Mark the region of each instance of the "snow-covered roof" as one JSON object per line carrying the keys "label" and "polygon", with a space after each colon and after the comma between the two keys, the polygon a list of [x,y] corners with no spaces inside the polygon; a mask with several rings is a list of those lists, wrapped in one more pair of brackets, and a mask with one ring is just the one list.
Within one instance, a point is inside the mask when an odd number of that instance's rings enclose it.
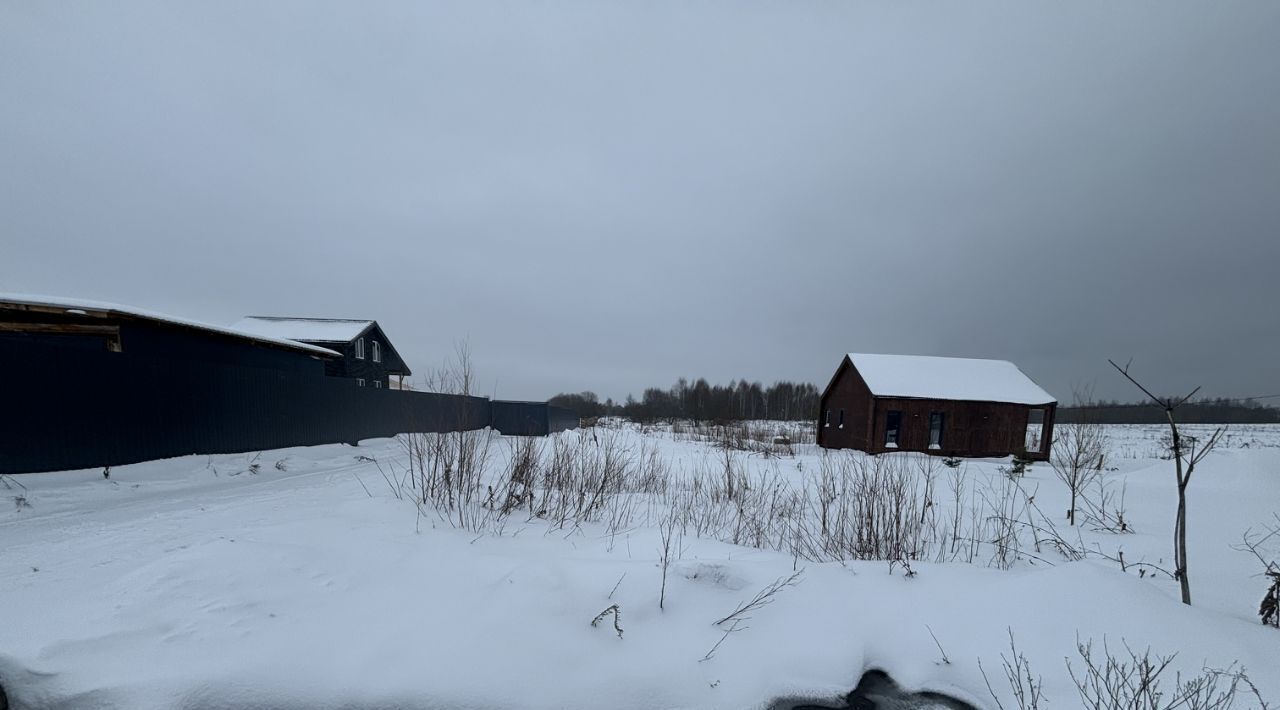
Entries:
{"label": "snow-covered roof", "polygon": [[1025,404],[1047,404],[1056,402],[1055,398],[1041,388],[1011,362],[998,360],[921,356],[849,353],[848,357],[874,395],[885,397],[999,402]]}
{"label": "snow-covered roof", "polygon": [[90,313],[112,314],[161,322],[269,344],[277,346],[332,357],[340,354],[328,349],[299,342],[293,340],[244,331],[236,328],[216,325],[109,302],[41,295],[0,293],[0,310],[9,305],[42,308],[60,309],[72,314],[77,312]]}
{"label": "snow-covered roof", "polygon": [[375,322],[371,320],[248,316],[232,325],[233,328],[266,336],[289,339],[294,341],[343,343],[352,341]]}

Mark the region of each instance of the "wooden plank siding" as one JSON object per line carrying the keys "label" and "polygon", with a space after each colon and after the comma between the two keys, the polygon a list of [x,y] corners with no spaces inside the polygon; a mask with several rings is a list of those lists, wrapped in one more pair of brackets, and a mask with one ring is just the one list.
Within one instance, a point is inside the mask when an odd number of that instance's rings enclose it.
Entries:
{"label": "wooden plank siding", "polygon": [[[846,359],[842,364],[821,399],[817,435],[819,445],[828,448],[853,448],[866,451],[870,441],[874,403],[871,392],[862,378]],[[830,423],[826,421],[830,411]],[[841,427],[841,411],[844,421]]]}
{"label": "wooden plank siding", "polygon": [[[1028,419],[1032,409],[1045,409],[1044,442],[1039,453],[1026,453],[1031,460],[1044,460],[1048,458],[1048,443],[1052,441],[1052,424],[1056,405],[1028,405],[1008,403],[888,398],[876,398],[870,446],[863,450],[873,453],[896,451],[913,451],[945,456],[978,457],[1002,457],[1023,452]],[[885,429],[889,411],[899,411],[902,415],[898,447],[885,447]],[[943,414],[942,445],[937,449],[929,449],[930,415],[936,412]]]}

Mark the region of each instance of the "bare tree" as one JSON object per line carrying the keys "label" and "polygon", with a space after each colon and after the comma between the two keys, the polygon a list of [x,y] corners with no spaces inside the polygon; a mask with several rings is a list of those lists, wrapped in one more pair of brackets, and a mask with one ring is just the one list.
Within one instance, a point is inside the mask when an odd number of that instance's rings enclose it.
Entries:
{"label": "bare tree", "polygon": [[1067,512],[1067,519],[1072,526],[1076,524],[1077,501],[1083,491],[1101,474],[1108,444],[1108,439],[1095,408],[1091,406],[1092,395],[1086,388],[1074,392],[1075,409],[1079,412],[1079,420],[1073,423],[1059,425],[1055,428],[1053,452],[1050,463],[1056,475],[1070,490],[1070,506]]}
{"label": "bare tree", "polygon": [[1153,394],[1129,373],[1129,362],[1123,367],[1108,359],[1111,365],[1140,390],[1154,403],[1164,410],[1171,432],[1171,451],[1175,466],[1178,500],[1174,536],[1175,575],[1180,583],[1182,603],[1190,605],[1191,601],[1186,542],[1186,490],[1196,466],[1217,445],[1226,429],[1220,426],[1203,442],[1194,437],[1181,437],[1175,418],[1175,410],[1187,402],[1200,390],[1198,386],[1186,395],[1178,398],[1161,398]]}

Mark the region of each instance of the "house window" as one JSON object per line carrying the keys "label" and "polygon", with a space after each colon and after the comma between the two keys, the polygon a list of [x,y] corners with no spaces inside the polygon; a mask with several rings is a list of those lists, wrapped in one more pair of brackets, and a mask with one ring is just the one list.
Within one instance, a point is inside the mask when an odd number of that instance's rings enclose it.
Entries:
{"label": "house window", "polygon": [[382,358],[380,344],[378,341],[374,340],[372,343],[372,361],[378,363],[382,362]]}
{"label": "house window", "polygon": [[888,411],[886,415],[885,446],[891,448],[897,448],[899,444],[902,415],[901,411]]}
{"label": "house window", "polygon": [[366,383],[364,378],[357,378],[357,386],[360,387],[364,387]]}
{"label": "house window", "polygon": [[940,412],[930,412],[929,449],[941,449],[943,441],[944,413]]}
{"label": "house window", "polygon": [[363,337],[356,339],[355,346],[355,355],[356,359],[365,359],[365,348],[364,346],[365,342]]}
{"label": "house window", "polygon": [[826,409],[824,417],[824,426],[829,428],[830,424],[830,418],[831,420],[830,413],[831,415],[830,409]]}
{"label": "house window", "polygon": [[1045,419],[1045,410],[1037,408],[1028,411],[1028,416],[1025,437],[1025,449],[1027,453],[1039,453],[1041,450],[1043,438]]}
{"label": "house window", "polygon": [[374,383],[374,388],[381,388],[382,386],[382,381],[380,380],[375,380]]}
{"label": "house window", "polygon": [[843,428],[845,419],[845,410],[842,408],[839,412],[839,428]]}

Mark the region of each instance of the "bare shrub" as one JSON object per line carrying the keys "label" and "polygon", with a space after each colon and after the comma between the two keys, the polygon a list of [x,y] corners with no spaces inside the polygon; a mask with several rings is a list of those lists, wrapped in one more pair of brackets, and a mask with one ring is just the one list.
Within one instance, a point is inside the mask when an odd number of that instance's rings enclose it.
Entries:
{"label": "bare shrub", "polygon": [[503,490],[495,492],[493,486],[489,487],[489,507],[498,506],[499,515],[508,515],[525,503],[532,503],[535,487],[539,474],[541,455],[541,441],[533,437],[517,437],[511,446],[512,450],[507,470],[500,484]]}
{"label": "bare shrub", "polygon": [[1108,438],[1095,409],[1089,406],[1090,394],[1085,390],[1075,392],[1076,405],[1082,414],[1079,421],[1055,427],[1052,454],[1050,464],[1055,474],[1070,490],[1070,502],[1067,512],[1067,520],[1071,526],[1077,523],[1077,500],[1083,493],[1102,473],[1108,445]]}
{"label": "bare shrub", "polygon": [[453,421],[446,422],[450,431],[406,434],[398,438],[408,457],[408,478],[420,511],[427,507],[453,526],[474,531],[482,529],[490,516],[474,505],[483,487],[482,479],[489,456],[492,437],[488,430],[470,430],[466,428],[470,418],[471,397],[474,385],[474,374],[469,348],[464,342],[456,345],[454,357],[441,368],[427,374],[423,386],[425,391],[457,395]]}
{"label": "bare shrub", "polygon": [[1068,671],[1077,689],[1082,708],[1089,710],[1226,710],[1233,707],[1241,692],[1251,693],[1263,709],[1267,707],[1244,671],[1234,666],[1223,670],[1204,668],[1198,675],[1186,676],[1176,670],[1171,678],[1168,671],[1177,654],[1153,656],[1149,649],[1138,653],[1125,643],[1123,655],[1113,654],[1104,639],[1101,655],[1095,652],[1092,641],[1076,644],[1082,667],[1078,670],[1067,660]]}
{"label": "bare shrub", "polygon": [[[1041,677],[1032,673],[1030,665],[1024,654],[1017,649],[1012,629],[1009,631],[1010,656],[1001,654],[1002,666],[1016,707],[1022,710],[1037,710],[1044,701],[1042,692],[1043,684]],[[980,659],[979,668],[992,699],[1000,710],[1005,710],[1005,707],[986,674]]]}
{"label": "bare shrub", "polygon": [[[1155,655],[1148,649],[1138,652],[1124,642],[1124,652],[1113,652],[1104,638],[1100,652],[1096,650],[1093,641],[1077,642],[1078,667],[1066,658],[1068,673],[1076,689],[1080,707],[1086,710],[1229,710],[1246,701],[1251,707],[1268,710],[1269,706],[1243,668],[1233,664],[1224,669],[1204,667],[1196,674],[1186,675],[1171,667],[1177,654]],[[1018,650],[1010,630],[1010,655],[1000,655],[1013,706],[1023,710],[1033,710],[1049,704],[1042,694],[1042,682],[1023,653]],[[997,709],[1005,710],[1005,705],[979,661],[979,668]]]}
{"label": "bare shrub", "polygon": [[1250,529],[1242,535],[1242,543],[1232,547],[1238,551],[1247,552],[1253,555],[1263,567],[1262,576],[1268,582],[1258,613],[1262,624],[1280,628],[1280,563],[1273,557],[1274,553],[1266,546],[1274,540],[1280,540],[1280,515],[1275,515],[1276,524],[1261,533],[1255,533]]}
{"label": "bare shrub", "polygon": [[859,457],[847,454],[832,454],[824,457],[816,485],[809,487],[806,503],[811,503],[818,520],[819,541],[816,546],[827,559],[896,560],[918,560],[925,558],[927,545],[926,532],[936,525],[936,509],[933,504],[934,466],[932,459],[919,459],[914,469],[901,457]]}

